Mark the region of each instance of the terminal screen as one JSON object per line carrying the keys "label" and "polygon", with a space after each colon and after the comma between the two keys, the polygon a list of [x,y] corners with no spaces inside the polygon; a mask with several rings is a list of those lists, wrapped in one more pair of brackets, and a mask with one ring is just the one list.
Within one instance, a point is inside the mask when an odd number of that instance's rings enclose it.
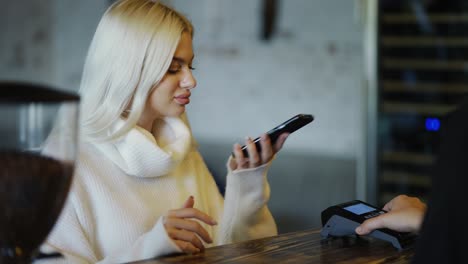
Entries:
{"label": "terminal screen", "polygon": [[361,203],[353,205],[345,207],[344,208],[344,209],[355,214],[360,215],[376,210],[375,208],[371,207]]}

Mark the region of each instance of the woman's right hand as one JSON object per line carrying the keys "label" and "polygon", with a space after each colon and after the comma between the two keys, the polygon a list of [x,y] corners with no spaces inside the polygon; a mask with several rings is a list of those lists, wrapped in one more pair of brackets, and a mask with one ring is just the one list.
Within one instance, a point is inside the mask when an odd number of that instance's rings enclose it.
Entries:
{"label": "woman's right hand", "polygon": [[194,199],[192,195],[185,201],[183,208],[168,211],[164,218],[164,226],[170,238],[186,253],[196,253],[204,250],[204,246],[200,238],[207,243],[211,243],[213,242],[207,231],[196,221],[190,219],[196,219],[210,225],[216,225],[217,223],[215,220],[206,214],[194,208]]}

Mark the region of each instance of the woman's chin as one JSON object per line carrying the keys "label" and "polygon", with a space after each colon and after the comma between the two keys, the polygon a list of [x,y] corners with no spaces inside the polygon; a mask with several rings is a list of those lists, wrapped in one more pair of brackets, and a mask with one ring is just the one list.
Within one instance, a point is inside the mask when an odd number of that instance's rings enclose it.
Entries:
{"label": "woman's chin", "polygon": [[174,117],[178,117],[185,113],[185,105],[179,105],[177,109],[173,109],[175,110],[170,112],[169,116]]}

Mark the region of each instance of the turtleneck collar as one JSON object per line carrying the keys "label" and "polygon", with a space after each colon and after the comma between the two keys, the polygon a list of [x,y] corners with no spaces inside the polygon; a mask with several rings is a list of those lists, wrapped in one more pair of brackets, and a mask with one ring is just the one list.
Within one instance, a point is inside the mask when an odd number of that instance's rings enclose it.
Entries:
{"label": "turtleneck collar", "polygon": [[[143,177],[147,178],[163,176],[170,172],[173,168],[183,160],[189,151],[191,146],[191,135],[190,130],[181,118],[166,117],[155,125],[151,133],[143,128],[136,126],[125,135],[117,140],[110,142],[97,144],[97,147],[116,165],[129,175],[137,177]],[[123,125],[124,121],[122,120],[117,123],[116,128]]]}

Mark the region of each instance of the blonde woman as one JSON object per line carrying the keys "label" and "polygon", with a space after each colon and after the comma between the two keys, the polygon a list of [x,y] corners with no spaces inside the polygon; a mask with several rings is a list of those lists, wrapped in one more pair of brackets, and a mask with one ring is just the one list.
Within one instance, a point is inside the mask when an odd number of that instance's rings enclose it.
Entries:
{"label": "blonde woman", "polygon": [[227,166],[228,171],[225,197],[223,198],[196,147],[184,112],[197,83],[191,71],[194,54],[192,48],[193,29],[191,23],[183,16],[174,10],[156,1],[144,0],[121,0],[112,5],[102,17],[90,47],[85,65],[80,91],[82,97],[81,140],[80,153],[69,198],[59,220],[47,240],[45,248],[61,252],[65,256],[64,260],[73,263],[119,263],[155,257],[176,252],[195,253],[203,251],[205,247],[275,235],[277,231],[274,220],[267,206],[270,194],[266,176],[272,157],[282,146],[288,134],[283,134],[273,147],[267,135],[262,136],[260,153],[250,138],[246,140],[249,156],[245,159],[238,143],[233,146],[234,158],[229,158]]}

